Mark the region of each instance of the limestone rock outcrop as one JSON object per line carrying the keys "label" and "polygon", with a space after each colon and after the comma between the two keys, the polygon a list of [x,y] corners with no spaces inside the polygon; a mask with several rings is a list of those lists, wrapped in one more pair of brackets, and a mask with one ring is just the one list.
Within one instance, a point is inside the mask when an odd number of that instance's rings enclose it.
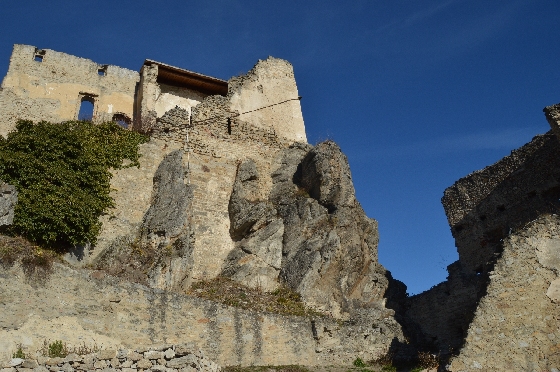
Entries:
{"label": "limestone rock outcrop", "polygon": [[138,236],[127,236],[117,239],[102,253],[96,258],[94,266],[118,275],[126,276],[135,281],[144,282],[154,288],[178,291],[183,291],[189,287],[191,280],[190,274],[193,266],[192,250],[194,243],[194,227],[192,221],[192,212],[193,190],[190,185],[185,185],[182,158],[183,150],[175,150],[164,158],[154,175],[152,202],[144,217]]}
{"label": "limestone rock outcrop", "polygon": [[18,200],[18,193],[15,186],[0,181],[0,226],[5,225],[10,225],[13,223],[14,215],[14,210]]}
{"label": "limestone rock outcrop", "polygon": [[280,153],[279,167],[271,174],[273,187],[265,201],[257,198],[259,175],[252,160],[243,161],[239,167],[230,202],[231,235],[236,242],[236,249],[232,251],[225,266],[223,274],[250,286],[270,290],[281,284],[296,290],[307,304],[338,317],[346,317],[361,308],[384,309],[385,293],[389,285],[390,275],[377,261],[378,234],[376,221],[367,217],[356,199],[347,158],[333,141],[327,141],[314,147],[306,144],[295,144]]}

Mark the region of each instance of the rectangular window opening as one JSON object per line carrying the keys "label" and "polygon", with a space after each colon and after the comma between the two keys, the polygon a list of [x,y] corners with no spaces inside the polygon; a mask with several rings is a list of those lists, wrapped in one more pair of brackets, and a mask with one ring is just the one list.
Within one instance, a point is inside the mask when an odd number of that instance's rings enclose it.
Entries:
{"label": "rectangular window opening", "polygon": [[103,66],[99,68],[98,68],[97,72],[99,76],[106,76],[107,72],[107,67],[109,66],[105,65]]}
{"label": "rectangular window opening", "polygon": [[35,48],[34,58],[34,61],[39,62],[43,62],[44,56],[46,52],[45,50],[40,50],[42,49]]}

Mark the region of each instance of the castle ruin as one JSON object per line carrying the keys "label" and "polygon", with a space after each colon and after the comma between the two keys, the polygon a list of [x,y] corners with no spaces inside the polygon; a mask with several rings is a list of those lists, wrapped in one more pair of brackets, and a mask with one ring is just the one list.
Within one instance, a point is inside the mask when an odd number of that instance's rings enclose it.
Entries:
{"label": "castle ruin", "polygon": [[[127,128],[149,134],[151,141],[140,146],[140,167],[114,170],[111,185],[116,207],[101,217],[103,227],[96,246],[80,255],[66,256],[72,266],[60,266],[42,289],[26,281],[17,269],[0,278],[2,289],[0,349],[24,341],[31,346],[41,338],[57,337],[79,342],[76,332],[113,347],[165,343],[194,342],[223,365],[282,364],[331,365],[359,358],[369,360],[388,352],[398,354],[411,348],[440,354],[447,362],[439,369],[454,371],[505,370],[558,370],[560,366],[560,222],[557,211],[560,206],[560,104],[544,108],[551,129],[496,163],[462,178],[444,192],[442,201],[460,258],[448,267],[448,280],[423,293],[409,297],[403,284],[395,280],[377,261],[377,223],[366,217],[355,197],[347,159],[331,141],[311,147],[307,141],[292,65],[274,57],[258,62],[249,73],[226,81],[147,59],[137,72],[27,45],[15,45],[9,69],[0,89],[0,134],[5,136],[14,129],[17,119],[60,121],[77,119],[83,101],[93,104],[92,121],[116,121]],[[331,316],[316,319],[251,312],[184,295],[191,283],[226,275],[250,287],[272,290],[281,282],[298,291],[306,303]],[[154,244],[178,247],[180,252],[150,272],[146,283],[140,284],[115,279],[115,263],[123,262],[125,247],[137,238]],[[162,202],[171,200],[175,207],[168,222],[158,220]],[[85,264],[98,270],[82,270]]]}

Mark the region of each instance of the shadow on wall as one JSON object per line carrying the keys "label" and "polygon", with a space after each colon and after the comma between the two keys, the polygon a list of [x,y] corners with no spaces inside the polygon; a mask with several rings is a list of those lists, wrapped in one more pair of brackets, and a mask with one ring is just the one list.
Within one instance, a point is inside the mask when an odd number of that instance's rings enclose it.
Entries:
{"label": "shadow on wall", "polygon": [[[503,239],[542,215],[560,213],[560,147],[557,138],[550,132],[544,135],[537,136],[529,143],[495,164],[460,180],[453,187],[465,194],[460,196],[466,199],[479,197],[478,202],[461,218],[451,225],[460,259],[448,267],[448,279],[429,290],[403,300],[394,280],[389,279],[390,286],[386,292],[387,306],[395,311],[395,315],[410,343],[393,342],[390,351],[396,360],[413,357],[420,351],[427,351],[440,355],[443,367],[451,356],[458,354],[462,347],[479,302],[486,295],[490,274],[503,251]],[[490,190],[485,189],[485,175],[495,174],[502,171],[505,176]],[[483,190],[476,196],[476,190]]]}

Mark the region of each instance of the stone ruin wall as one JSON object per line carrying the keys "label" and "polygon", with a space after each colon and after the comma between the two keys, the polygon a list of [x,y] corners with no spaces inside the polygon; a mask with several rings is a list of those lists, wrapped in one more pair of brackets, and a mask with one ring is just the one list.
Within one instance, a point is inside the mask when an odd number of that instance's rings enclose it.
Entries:
{"label": "stone ruin wall", "polygon": [[[159,117],[156,107],[158,101],[154,99],[160,89],[156,79],[158,66],[144,66],[143,74],[151,77],[151,83],[147,83],[148,78],[143,77],[143,96],[138,98],[144,112],[152,106],[156,112],[154,123],[150,124],[151,142],[141,146],[140,169],[131,168],[114,171],[112,185],[116,208],[107,215],[102,217],[103,227],[97,244],[91,255],[91,260],[118,238],[136,233],[150,204],[152,189],[152,178],[161,160],[175,148],[191,149],[190,155],[183,157],[184,167],[189,169],[190,182],[194,187],[193,203],[195,230],[195,240],[193,280],[210,279],[219,274],[227,256],[235,248],[229,232],[230,224],[228,207],[238,164],[249,157],[255,161],[260,174],[271,174],[275,168],[280,167],[279,151],[294,142],[294,138],[305,140],[305,131],[291,65],[285,61],[270,58],[259,62],[247,77],[234,77],[236,94],[253,89],[255,78],[264,86],[263,103],[294,96],[296,100],[275,106],[274,119],[298,128],[295,135],[290,136],[291,127],[269,126],[271,118],[265,115],[258,118],[232,110],[232,96],[207,96],[199,103],[186,107],[176,106]],[[267,196],[272,186],[271,177],[262,177],[262,199]],[[267,96],[267,85],[291,87],[279,97],[275,89],[271,89],[275,96]],[[266,79],[271,76],[263,73],[269,63],[275,68],[269,85]],[[185,143],[191,114],[193,127],[189,129],[189,143]],[[283,106],[288,106],[289,117],[282,118]],[[278,76],[279,64],[286,70]],[[280,85],[282,78],[289,82]],[[256,77],[255,68],[262,76]],[[299,115],[293,114],[294,106]]]}
{"label": "stone ruin wall", "polygon": [[0,274],[0,287],[2,291],[2,316],[0,320],[0,362],[7,362],[19,343],[29,352],[40,349],[44,340],[62,340],[72,346],[85,344],[90,347],[95,344],[104,349],[136,349],[153,345],[191,343],[220,365],[329,365],[350,364],[356,357],[371,360],[385,353],[398,326],[388,314],[375,323],[368,321],[338,322],[329,318],[313,318],[259,313],[227,306],[195,297],[151,288],[108,276],[99,271],[78,270],[56,264],[49,278],[28,276],[17,266]]}
{"label": "stone ruin wall", "polygon": [[2,83],[0,94],[0,135],[5,136],[14,129],[17,119],[58,122],[76,119],[83,96],[94,100],[94,122],[111,121],[114,114],[121,113],[132,119],[136,86],[139,80],[138,72],[111,65],[101,65],[90,60],[47,49],[41,50],[33,46],[16,44],[11,55],[8,72]]}
{"label": "stone ruin wall", "polygon": [[490,371],[551,371],[560,369],[560,280],[558,276],[560,265],[560,217],[555,214],[544,214],[506,237],[503,242],[503,252],[490,274],[485,295],[479,302],[463,346],[458,356],[451,360],[449,370],[454,372],[483,370]]}
{"label": "stone ruin wall", "polygon": [[537,136],[530,142],[496,163],[459,180],[445,191],[442,201],[459,254],[459,260],[448,267],[449,275],[446,281],[425,292],[407,299],[406,319],[412,323],[411,330],[422,344],[442,353],[461,354],[453,360],[452,371],[489,370],[530,370],[553,360],[549,367],[558,367],[556,344],[558,325],[558,300],[546,295],[557,288],[552,284],[558,268],[547,267],[538,261],[538,246],[551,246],[556,258],[560,256],[560,241],[555,238],[558,221],[556,215],[560,206],[560,148],[557,137],[552,132]]}
{"label": "stone ruin wall", "polygon": [[[185,148],[186,126],[192,114],[195,125],[191,130],[188,147],[191,151],[190,161],[186,155],[183,164],[190,169],[190,181],[194,186],[194,203],[196,230],[195,269],[193,274],[195,278],[211,278],[218,274],[224,259],[233,248],[229,232],[228,205],[238,163],[248,157],[255,160],[261,174],[270,174],[278,151],[295,141],[306,141],[305,130],[292,66],[288,62],[271,57],[258,63],[247,75],[233,78],[229,81],[230,91],[226,96],[213,96],[185,87],[174,86],[158,82],[158,65],[144,65],[140,73],[110,65],[101,65],[89,60],[50,50],[40,50],[33,46],[15,45],[8,73],[3,82],[0,94],[0,134],[5,135],[14,129],[17,119],[46,120],[57,122],[76,119],[82,96],[87,95],[95,98],[94,121],[110,121],[115,113],[122,113],[133,119],[134,129],[151,132],[151,142],[141,146],[140,168],[128,168],[113,171],[112,185],[116,207],[100,218],[104,225],[93,251],[77,251],[67,257],[73,264],[87,264],[119,237],[135,235],[150,204],[152,196],[152,177],[163,158],[174,149]],[[270,189],[271,179],[264,179],[263,195]],[[284,102],[259,110],[263,106]]]}

